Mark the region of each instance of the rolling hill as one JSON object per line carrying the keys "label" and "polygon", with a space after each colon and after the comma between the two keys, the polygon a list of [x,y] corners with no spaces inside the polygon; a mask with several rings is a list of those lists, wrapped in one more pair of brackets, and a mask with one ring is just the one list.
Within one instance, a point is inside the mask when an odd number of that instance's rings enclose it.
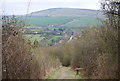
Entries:
{"label": "rolling hill", "polygon": [[51,8],[49,9],[43,10],[30,13],[29,16],[39,16],[52,17],[88,17],[86,16],[91,17],[96,17],[101,18],[105,17],[103,16],[101,11],[97,10],[82,9],[76,8]]}
{"label": "rolling hill", "polygon": [[[79,32],[89,27],[93,26],[97,26],[101,24],[101,22],[100,24],[97,18],[102,18],[103,20],[104,16],[103,17],[102,12],[97,10],[82,9],[72,8],[49,8],[51,9],[41,10],[42,11],[33,12],[29,14],[28,13],[27,19],[25,15],[23,18],[24,20],[25,18],[25,22],[27,29],[28,29],[26,33],[31,35],[26,35],[26,37],[30,39],[32,43],[34,40],[41,41],[44,45],[44,42],[47,42],[48,45],[52,45],[56,42],[59,42],[60,39],[63,39],[63,41],[65,36],[65,41],[66,39],[65,35],[66,36],[67,34],[68,36],[67,38],[71,37],[69,35],[72,35],[73,32]],[[32,35],[34,32],[38,32],[38,35],[37,35],[33,37],[33,35]]]}

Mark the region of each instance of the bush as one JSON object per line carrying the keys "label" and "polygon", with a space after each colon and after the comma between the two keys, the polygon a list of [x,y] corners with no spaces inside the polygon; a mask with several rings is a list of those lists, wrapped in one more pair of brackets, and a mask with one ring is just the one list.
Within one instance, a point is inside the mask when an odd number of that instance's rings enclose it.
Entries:
{"label": "bush", "polygon": [[[32,60],[33,58],[31,54],[32,54],[31,50],[30,49],[31,46],[28,44],[22,36],[21,33],[22,33],[21,29],[22,30],[20,21],[14,16],[10,18],[5,16],[1,19],[3,19],[2,28],[3,28],[2,35],[2,48],[3,60],[2,64],[3,62],[3,68],[2,66],[3,70],[2,71],[3,75],[3,79],[29,79],[31,78],[31,74],[31,73],[33,69],[36,74],[38,72],[34,70],[34,67],[39,68],[36,63],[38,62],[34,63]],[[34,66],[31,64],[35,64]],[[37,75],[37,77],[41,77],[39,76]],[[33,78],[35,75],[32,76]]]}
{"label": "bush", "polygon": [[72,61],[71,64],[73,68],[80,67],[85,69],[84,74],[85,72],[85,76],[87,76],[87,78],[91,79],[95,78],[96,79],[112,79],[117,77],[117,68],[116,68],[118,65],[117,58],[118,60],[117,55],[117,49],[116,45],[117,47],[116,35],[114,30],[109,28],[105,24],[104,27],[96,28],[94,27],[87,30],[83,32],[83,34],[81,38],[74,41],[75,42],[74,44],[74,48],[72,57]]}

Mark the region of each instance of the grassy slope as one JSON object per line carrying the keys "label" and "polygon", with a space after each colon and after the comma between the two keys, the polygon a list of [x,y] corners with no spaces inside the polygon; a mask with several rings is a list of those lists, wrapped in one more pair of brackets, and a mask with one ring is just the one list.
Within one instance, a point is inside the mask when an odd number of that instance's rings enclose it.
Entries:
{"label": "grassy slope", "polygon": [[48,44],[51,44],[53,39],[55,42],[57,40],[62,36],[54,36],[48,40]]}
{"label": "grassy slope", "polygon": [[[53,28],[52,26],[52,29],[63,28],[69,29],[73,31],[81,31],[79,30],[84,29],[83,27],[90,25],[97,25],[97,23],[98,23],[96,18],[98,15],[97,16],[97,11],[93,10],[78,9],[68,8],[56,8],[54,9],[50,9],[42,11],[40,11],[32,13],[33,16],[34,14],[34,16],[28,17],[27,17],[26,21],[25,19],[26,24],[37,25],[46,26],[51,25],[55,25],[59,24],[58,26]],[[43,39],[45,37],[41,37],[38,35],[34,35],[33,37],[30,35],[25,36],[32,41],[31,42],[35,41],[33,40],[37,40],[39,41]],[[30,29],[28,30],[35,31],[44,31],[45,27],[32,26],[30,27],[26,27]],[[52,40],[56,40],[60,38],[56,36],[52,36],[52,37],[47,40],[47,41],[49,44],[52,43]],[[48,16],[49,13],[50,17],[40,17],[43,16]],[[45,30],[47,31],[45,32],[51,32],[49,31]],[[74,19],[74,20],[71,19],[75,18]],[[40,15],[38,16],[35,15]],[[25,18],[24,16],[23,19]]]}
{"label": "grassy slope", "polygon": [[[57,27],[53,27],[50,29],[55,29],[62,28],[69,29],[73,31],[80,31],[81,29],[85,29],[82,27],[90,25],[97,25],[97,19],[95,18],[90,17],[86,17],[76,18],[74,17],[74,20],[67,23],[61,24],[61,25]],[[73,17],[31,17],[29,18],[28,16],[27,22],[30,24],[36,24],[34,25],[38,24],[43,25],[48,25],[48,24],[52,25],[65,22],[73,18]],[[35,40],[40,41],[44,38],[46,37],[42,37],[39,35],[26,35],[27,38],[30,39],[31,43],[32,42]],[[29,30],[34,31],[45,31],[43,30],[47,27],[43,27],[39,26],[41,27],[35,26],[28,26],[25,28],[29,28]],[[54,35],[52,37],[47,40],[48,45],[49,44],[52,44],[52,40],[54,40],[54,41],[59,39],[61,37],[58,37]],[[52,32],[48,30],[49,31],[46,30],[46,32]]]}
{"label": "grassy slope", "polygon": [[74,27],[85,26],[98,25],[99,24],[97,18],[91,17],[80,17],[82,18],[77,18],[70,22],[66,24],[62,25],[63,26],[70,27]]}
{"label": "grassy slope", "polygon": [[47,25],[51,24],[52,25],[66,22],[72,18],[64,17],[28,17],[26,21],[26,24],[41,25]]}
{"label": "grassy slope", "polygon": [[[51,24],[51,25],[63,23],[68,21],[75,17],[75,18],[79,18],[78,20],[76,19],[76,21],[70,22],[70,25],[75,26],[76,24],[78,27],[78,24],[83,25],[85,25],[84,23],[88,23],[87,25],[90,24],[95,24],[97,23],[93,21],[97,19],[94,18],[104,18],[104,15],[103,17],[102,12],[95,10],[82,9],[74,8],[50,8],[52,9],[48,9],[40,11],[34,12],[28,15],[31,17],[28,17],[26,21],[28,23],[26,24],[41,25],[46,25]],[[81,20],[80,18],[78,17],[81,17]],[[68,22],[67,25],[69,24]],[[74,22],[74,25],[73,24]]]}
{"label": "grassy slope", "polygon": [[[45,38],[46,37],[44,37],[40,35],[27,35],[29,34],[25,35],[25,38],[30,40],[32,43],[32,45],[34,41],[37,40],[38,42]],[[55,41],[56,41],[62,36],[56,36],[54,35],[46,41],[48,44],[52,44],[53,43],[52,40]]]}
{"label": "grassy slope", "polygon": [[39,41],[43,39],[43,38],[45,38],[40,35],[25,35],[26,39],[29,39],[32,43],[36,40]]}
{"label": "grassy slope", "polygon": [[78,8],[50,8],[52,9],[48,9],[40,11],[34,12],[28,15],[33,16],[48,16],[48,15],[52,17],[84,17],[89,16],[93,17],[100,16],[98,17],[102,16],[101,12],[99,12],[96,10],[80,9]]}
{"label": "grassy slope", "polygon": [[69,28],[70,27],[87,26],[90,25],[95,25],[99,24],[97,18],[93,17],[78,17],[80,18],[76,17],[78,18],[75,17],[73,21],[70,20],[74,18],[72,17],[28,17],[26,21],[26,24],[37,25],[44,25],[45,26],[50,25],[54,25],[61,24],[60,27],[64,26],[63,27],[65,26]]}

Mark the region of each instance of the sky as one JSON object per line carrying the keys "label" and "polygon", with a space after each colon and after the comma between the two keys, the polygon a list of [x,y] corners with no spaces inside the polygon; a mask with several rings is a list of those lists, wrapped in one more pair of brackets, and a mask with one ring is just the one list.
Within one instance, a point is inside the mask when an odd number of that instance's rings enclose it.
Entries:
{"label": "sky", "polygon": [[0,2],[0,12],[3,12],[1,13],[0,14],[13,15],[13,14],[16,15],[22,15],[33,12],[42,10],[52,8],[79,8],[88,9],[92,9],[99,10],[100,8],[100,3],[99,1],[101,0],[0,0],[1,4]]}

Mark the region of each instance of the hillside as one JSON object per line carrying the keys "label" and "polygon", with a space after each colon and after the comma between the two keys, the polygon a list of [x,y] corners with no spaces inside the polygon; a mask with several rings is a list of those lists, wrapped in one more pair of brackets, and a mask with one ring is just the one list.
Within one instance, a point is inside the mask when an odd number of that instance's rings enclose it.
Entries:
{"label": "hillside", "polygon": [[86,16],[93,17],[98,17],[102,18],[103,17],[102,12],[101,12],[97,10],[82,9],[77,8],[52,8],[48,9],[35,12],[30,13],[29,16],[41,16],[54,17],[88,17]]}
{"label": "hillside", "polygon": [[[26,17],[22,17],[25,19],[26,26],[28,30],[26,32],[26,38],[30,39],[33,44],[34,42],[32,41],[36,40],[41,42],[41,46],[42,46],[46,45],[47,42],[47,45],[54,45],[56,43],[58,43],[62,41],[68,41],[71,36],[72,35],[76,35],[76,31],[77,32],[81,31],[87,28],[93,26],[97,26],[102,24],[98,21],[97,17],[98,18],[103,18],[102,12],[95,10],[82,9],[72,8],[50,8],[52,9],[48,9],[31,13],[29,15],[26,19]],[[33,37],[32,33],[33,35],[36,31],[38,34]]]}

